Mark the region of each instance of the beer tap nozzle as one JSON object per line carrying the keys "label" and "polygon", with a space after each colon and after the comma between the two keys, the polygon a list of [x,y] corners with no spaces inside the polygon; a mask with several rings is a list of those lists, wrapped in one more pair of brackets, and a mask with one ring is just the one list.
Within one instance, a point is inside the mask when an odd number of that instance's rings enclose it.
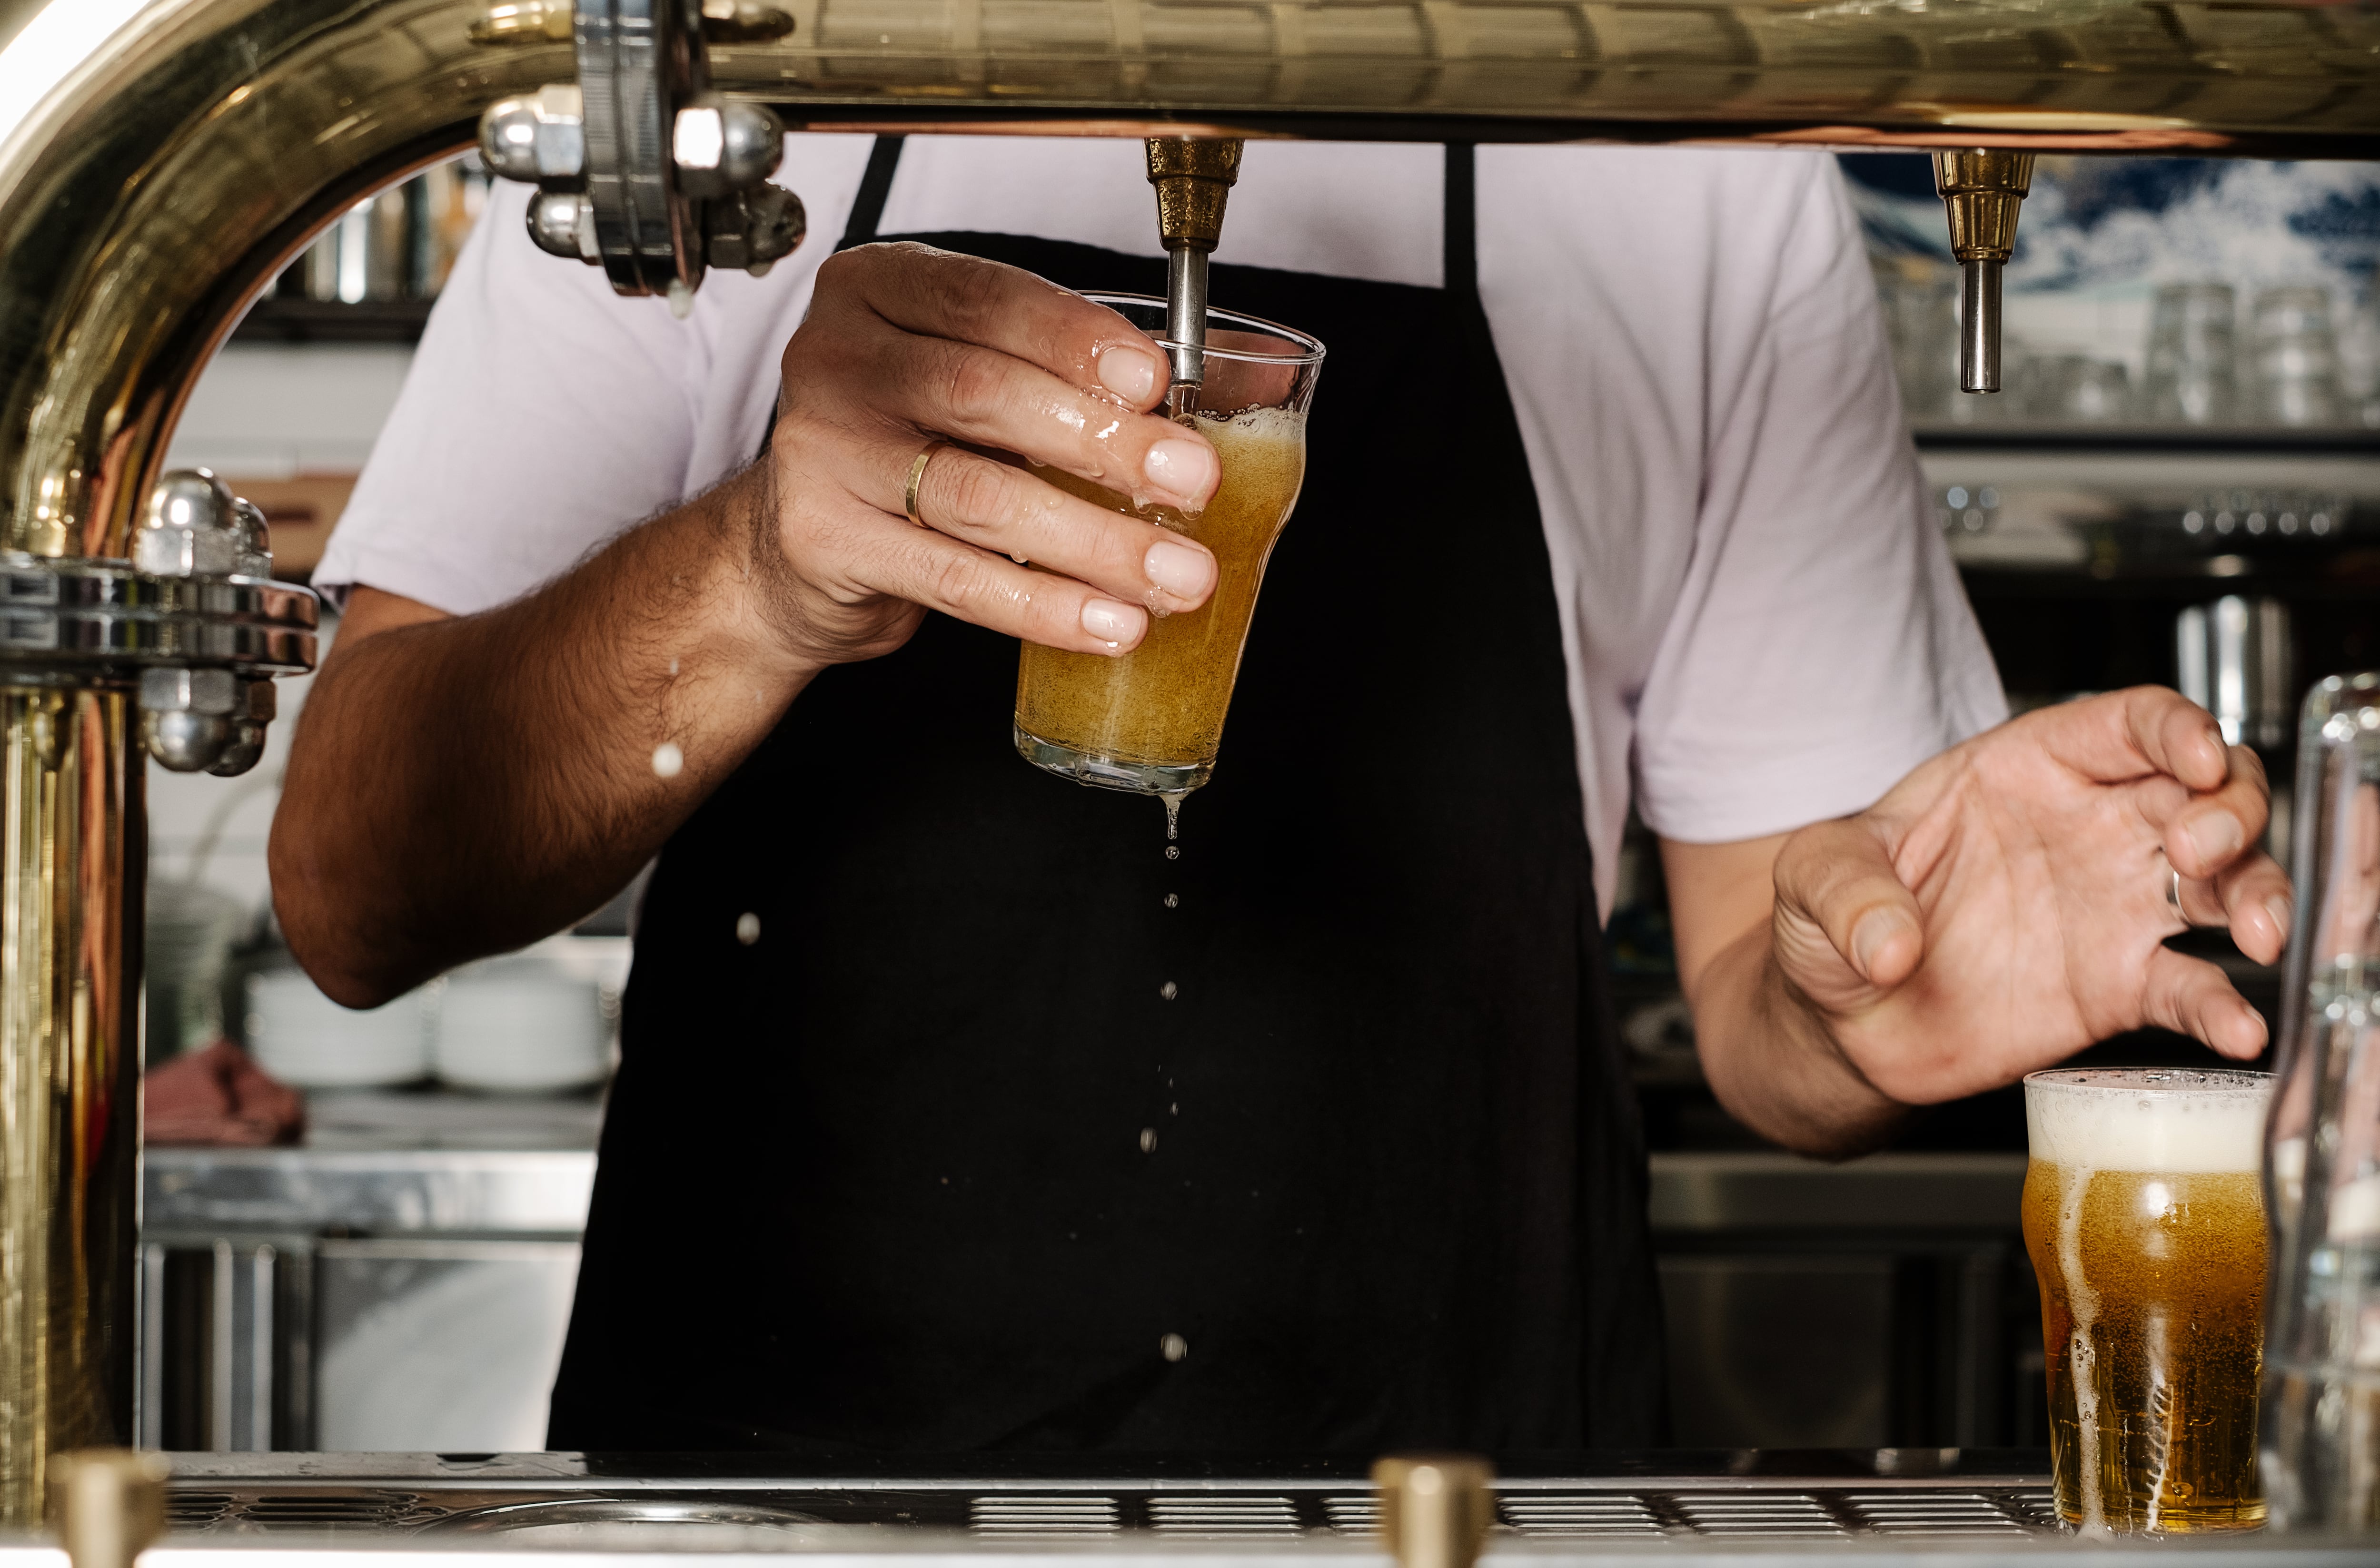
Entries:
{"label": "beer tap nozzle", "polygon": [[1952,250],[1961,267],[1960,359],[1961,389],[1968,392],[1996,392],[2000,390],[2001,270],[2012,252],[2021,204],[2028,191],[2034,154],[1991,149],[1934,153],[1935,183],[1947,209]]}
{"label": "beer tap nozzle", "polygon": [[1160,235],[1168,256],[1167,317],[1172,363],[1167,408],[1176,417],[1189,410],[1203,381],[1208,298],[1208,259],[1219,241],[1228,194],[1237,178],[1244,144],[1239,139],[1165,137],[1146,139],[1147,174],[1157,193]]}

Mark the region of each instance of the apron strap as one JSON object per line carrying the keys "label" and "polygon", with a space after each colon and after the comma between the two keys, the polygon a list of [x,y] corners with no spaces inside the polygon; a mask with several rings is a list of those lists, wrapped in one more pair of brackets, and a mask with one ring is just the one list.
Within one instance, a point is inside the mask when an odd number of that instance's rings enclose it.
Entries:
{"label": "apron strap", "polygon": [[1445,145],[1443,236],[1443,287],[1450,299],[1477,300],[1475,146],[1468,143],[1450,142]]}
{"label": "apron strap", "polygon": [[901,135],[880,136],[873,146],[844,234],[834,248],[838,251],[875,241],[905,139]]}

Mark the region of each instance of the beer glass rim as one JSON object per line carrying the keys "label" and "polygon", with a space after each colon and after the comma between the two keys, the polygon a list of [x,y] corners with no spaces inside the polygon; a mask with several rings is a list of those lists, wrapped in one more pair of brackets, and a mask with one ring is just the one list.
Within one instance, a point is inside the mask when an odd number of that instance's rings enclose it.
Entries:
{"label": "beer glass rim", "polygon": [[[1246,363],[1292,366],[1318,364],[1328,353],[1322,342],[1308,333],[1271,320],[1210,306],[1206,312],[1210,320],[1233,328],[1275,334],[1305,346],[1301,352],[1291,354],[1269,354],[1205,345],[1203,351],[1208,356]],[[1119,305],[1153,308],[1162,313],[1169,304],[1161,297],[1134,293],[1112,291],[1082,291],[1080,297],[1112,308]],[[1150,334],[1160,347],[1169,349],[1188,346],[1157,334]]]}
{"label": "beer glass rim", "polygon": [[2268,1092],[2277,1077],[2272,1073],[2242,1068],[2212,1068],[2093,1067],[2048,1069],[2027,1074],[2022,1081],[2029,1093],[2036,1088],[2073,1092],[2137,1095],[2143,1093],[2175,1095],[2219,1093],[2242,1094]]}

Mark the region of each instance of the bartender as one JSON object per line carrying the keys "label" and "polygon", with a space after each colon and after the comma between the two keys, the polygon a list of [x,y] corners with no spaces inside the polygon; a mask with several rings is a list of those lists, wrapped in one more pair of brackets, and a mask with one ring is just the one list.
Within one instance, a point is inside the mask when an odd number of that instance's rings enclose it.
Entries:
{"label": "bartender", "polygon": [[1665,150],[1251,143],[1211,280],[1217,304],[1307,330],[1327,343],[1302,501],[1270,564],[1214,783],[1189,799],[1173,859],[1157,804],[1038,774],[1010,745],[1017,641],[1128,654],[1157,613],[1196,613],[1216,575],[1204,549],[982,454],[1010,452],[1188,509],[1216,488],[1212,449],[1159,415],[1166,364],[1150,340],[1067,289],[1161,291],[1162,263],[1136,141],[795,137],[786,169],[820,238],[762,280],[714,274],[683,321],[531,247],[517,191],[499,191],[458,263],[318,577],[346,609],[298,732],[271,848],[276,904],[294,953],[333,997],[361,1007],[583,918],[653,859],[551,1441],[563,1449],[951,1453],[986,1449],[1272,1454],[1645,1446],[1658,1440],[1662,1379],[1641,1137],[1599,948],[1630,801],[1662,840],[1681,969],[1709,1081],[1735,1116],[1789,1148],[1842,1156],[1884,1140],[1910,1108],[2006,1083],[2115,1031],[2157,1023],[2247,1059],[2265,1031],[2215,968],[2159,945],[2186,923],[2227,924],[2252,958],[2277,956],[2290,915],[2256,761],[2171,692],[2123,692],[2010,722],[1904,432],[1862,242],[1829,158]]}

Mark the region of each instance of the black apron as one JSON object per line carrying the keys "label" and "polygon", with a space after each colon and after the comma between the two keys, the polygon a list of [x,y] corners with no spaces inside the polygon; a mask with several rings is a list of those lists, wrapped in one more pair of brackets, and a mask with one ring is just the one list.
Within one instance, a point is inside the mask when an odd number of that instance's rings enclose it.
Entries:
{"label": "black apron", "polygon": [[[1450,148],[1443,290],[1217,264],[1216,302],[1313,332],[1330,347],[1311,421],[1305,491],[1269,566],[1212,784],[1187,799],[1174,860],[1159,802],[1044,776],[1011,749],[1016,642],[935,614],[897,654],[827,671],[666,847],[646,895],[572,1327],[553,1398],[551,1444],[569,1450],[948,1453],[988,1449],[1320,1456],[1440,1445],[1492,1453],[1648,1445],[1658,1437],[1662,1367],[1637,1114],[1610,1019],[1551,574],[1524,451],[1475,290],[1471,149]],[[1019,265],[1068,287],[1163,293],[1163,263],[1076,245],[983,234],[900,235]],[[871,239],[899,143],[880,142],[844,244]]]}

